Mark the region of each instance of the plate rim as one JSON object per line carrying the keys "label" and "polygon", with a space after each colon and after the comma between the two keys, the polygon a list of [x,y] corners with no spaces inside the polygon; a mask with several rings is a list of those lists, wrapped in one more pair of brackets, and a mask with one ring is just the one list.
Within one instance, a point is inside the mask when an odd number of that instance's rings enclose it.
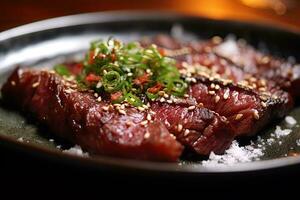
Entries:
{"label": "plate rim", "polygon": [[[205,167],[200,165],[196,167],[189,165],[182,165],[171,163],[145,161],[103,156],[98,156],[86,158],[73,155],[66,154],[54,149],[50,149],[36,144],[31,144],[20,142],[15,138],[0,134],[0,146],[3,142],[11,148],[17,149],[21,149],[28,153],[34,154],[66,162],[67,161],[79,164],[98,168],[110,166],[125,169],[139,170],[157,172],[172,172],[181,173],[204,174],[236,173],[267,170],[295,165],[300,165],[300,157],[286,157],[268,160],[264,160],[238,164],[231,166],[222,166],[221,168]],[[233,24],[239,24],[248,25],[252,28],[259,28],[263,27],[269,30],[275,30],[281,32],[295,34],[300,40],[300,32],[268,24],[247,22],[231,20],[225,20],[213,19],[185,14],[179,14],[175,12],[168,12],[138,11],[108,11],[104,12],[98,12],[78,14],[52,18],[31,23],[20,26],[1,32],[0,33],[0,43],[6,40],[24,36],[31,33],[59,28],[95,23],[100,23],[118,21],[129,21],[138,17],[140,18],[138,20],[167,18],[171,20],[187,18],[191,18],[198,20],[221,22]]]}

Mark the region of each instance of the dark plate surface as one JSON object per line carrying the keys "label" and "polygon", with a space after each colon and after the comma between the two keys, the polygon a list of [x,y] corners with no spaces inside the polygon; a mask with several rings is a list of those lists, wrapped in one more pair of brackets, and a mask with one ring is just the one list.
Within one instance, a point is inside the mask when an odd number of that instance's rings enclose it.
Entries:
{"label": "dark plate surface", "polygon": [[[136,12],[108,12],[77,15],[64,17],[42,21],[23,26],[0,33],[0,85],[5,81],[9,73],[18,65],[22,67],[30,66],[37,67],[49,67],[56,63],[74,59],[81,59],[91,40],[113,36],[124,41],[137,40],[144,36],[149,36],[159,33],[169,33],[174,25],[181,25],[184,29],[185,40],[198,38],[203,39],[216,35],[225,36],[231,34],[243,38],[256,47],[267,50],[272,54],[284,57],[293,56],[300,62],[300,34],[258,24],[252,24],[229,21],[221,21],[171,14]],[[167,163],[159,163],[112,158],[102,156],[92,157],[78,157],[63,153],[56,147],[62,143],[49,141],[52,137],[45,128],[39,128],[17,112],[0,106],[0,146],[30,155],[34,155],[44,159],[48,159],[58,162],[65,162],[87,168],[104,169],[134,170],[136,172],[165,172],[185,174],[214,174],[238,172],[261,171],[300,166],[300,157],[285,157],[290,152],[300,152],[300,148],[295,141],[300,138],[300,128],[296,125],[291,134],[269,145],[265,145],[264,156],[258,161],[214,168],[202,166],[199,162]],[[276,124],[286,127],[284,121],[277,121],[261,134],[262,138],[268,139],[274,130]],[[289,115],[300,121],[300,108],[296,107]],[[251,138],[254,142],[254,146],[260,144],[255,138]],[[64,144],[62,148],[70,147]]]}

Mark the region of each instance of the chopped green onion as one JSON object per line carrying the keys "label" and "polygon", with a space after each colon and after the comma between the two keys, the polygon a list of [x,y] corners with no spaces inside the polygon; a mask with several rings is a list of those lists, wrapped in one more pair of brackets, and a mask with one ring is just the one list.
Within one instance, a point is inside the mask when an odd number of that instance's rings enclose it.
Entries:
{"label": "chopped green onion", "polygon": [[127,102],[134,106],[139,107],[137,106],[141,106],[143,105],[142,101],[138,97],[131,93],[127,93],[125,98]]}
{"label": "chopped green onion", "polygon": [[118,72],[116,71],[109,71],[103,75],[103,86],[105,91],[110,93],[113,92],[118,91],[122,89],[122,82],[123,84],[122,78]]}
{"label": "chopped green onion", "polygon": [[62,76],[70,76],[71,74],[70,72],[65,65],[59,64],[54,66],[54,71],[58,74]]}

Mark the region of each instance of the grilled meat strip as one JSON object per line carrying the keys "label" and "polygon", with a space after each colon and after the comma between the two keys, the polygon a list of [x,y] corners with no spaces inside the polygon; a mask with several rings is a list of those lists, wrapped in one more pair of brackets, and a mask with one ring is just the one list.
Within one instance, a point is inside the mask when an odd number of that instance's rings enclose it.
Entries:
{"label": "grilled meat strip", "polygon": [[177,161],[182,152],[183,146],[177,142],[162,123],[156,121],[150,123],[145,126],[140,123],[146,119],[146,113],[140,112],[135,108],[125,108],[126,114],[122,114],[116,109],[111,107],[109,103],[104,101],[98,102],[92,93],[78,91],[77,86],[70,82],[64,80],[56,74],[45,71],[34,71],[28,70],[24,71],[20,69],[15,71],[10,77],[2,89],[2,94],[5,101],[12,105],[20,107],[26,112],[30,112],[41,123],[47,125],[54,134],[78,144],[84,149],[91,153],[139,159],[166,161]]}
{"label": "grilled meat strip", "polygon": [[171,103],[151,102],[151,110],[155,112],[154,118],[155,120],[163,122],[169,131],[176,136],[176,139],[191,150],[192,150],[201,155],[209,155],[212,151],[218,154],[222,154],[231,144],[235,136],[230,124],[229,124],[227,119],[208,109],[201,106],[191,104],[187,107],[185,101],[176,103]]}
{"label": "grilled meat strip", "polygon": [[197,82],[191,85],[189,92],[190,97],[195,98],[197,102],[207,108],[216,112],[220,115],[226,117],[234,132],[234,136],[249,136],[257,134],[259,131],[273,120],[282,117],[288,113],[293,106],[293,100],[288,93],[269,83],[265,87],[267,92],[259,92],[259,91],[249,87],[248,85],[236,84],[217,78],[198,76],[197,78]]}
{"label": "grilled meat strip", "polygon": [[231,39],[223,41],[219,37],[204,41],[194,41],[185,43],[166,35],[159,35],[151,39],[145,40],[141,43],[146,46],[153,42],[159,46],[166,55],[175,58],[179,63],[179,68],[185,63],[192,65],[199,64],[213,70],[224,78],[228,78],[236,82],[244,80],[249,77],[253,77],[261,79],[272,80],[281,88],[289,92],[292,96],[297,98],[300,97],[300,91],[298,86],[300,83],[300,64],[297,64],[259,52],[252,47],[247,45],[245,41],[235,41]]}

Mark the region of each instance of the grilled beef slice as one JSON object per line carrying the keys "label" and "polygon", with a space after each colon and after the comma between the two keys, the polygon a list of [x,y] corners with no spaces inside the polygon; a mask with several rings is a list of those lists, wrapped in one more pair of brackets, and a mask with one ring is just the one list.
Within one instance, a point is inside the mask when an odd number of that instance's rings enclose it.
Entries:
{"label": "grilled beef slice", "polygon": [[109,106],[109,103],[102,101],[98,103],[92,93],[78,91],[75,85],[64,80],[57,75],[44,71],[34,71],[28,70],[24,71],[20,69],[15,71],[10,77],[2,89],[2,94],[5,101],[24,110],[26,112],[30,112],[41,123],[47,125],[54,134],[69,140],[91,153],[117,156],[122,157],[141,159],[167,161],[177,161],[183,149],[182,145],[176,141],[163,124],[157,121],[150,123],[145,126],[140,123],[146,119],[146,113],[140,112],[134,108],[126,108],[126,114],[120,114],[116,109]]}
{"label": "grilled beef slice", "polygon": [[289,92],[292,96],[297,98],[300,97],[300,92],[299,88],[300,80],[300,64],[289,62],[281,58],[274,57],[260,52],[256,50],[244,41],[236,41],[231,39],[223,41],[223,40],[217,37],[204,41],[194,41],[185,43],[166,35],[160,35],[144,41],[143,45],[148,45],[152,42],[158,45],[166,55],[172,57],[178,61],[180,67],[184,62],[192,65],[199,64],[213,70],[224,78],[228,78],[236,82],[244,80],[249,76],[261,79],[271,80],[283,89]]}
{"label": "grilled beef slice", "polygon": [[[46,71],[20,70],[16,70],[8,80],[2,89],[3,98],[7,102],[33,114],[38,121],[48,126],[53,133],[59,136],[67,139],[81,146],[86,150],[92,153],[142,159],[174,161],[177,160],[181,153],[183,148],[173,137],[193,151],[202,155],[208,155],[212,150],[216,153],[222,153],[230,144],[234,138],[233,131],[225,118],[210,110],[202,107],[197,107],[190,109],[192,105],[184,101],[172,104],[159,102],[152,102],[151,107],[152,111],[142,112],[133,107],[126,107],[124,110],[127,114],[120,114],[110,103],[105,101],[97,102],[95,97],[91,93],[87,92],[78,91],[76,84],[69,82],[54,74]],[[151,118],[146,125],[142,125],[147,119],[149,114]]]}

